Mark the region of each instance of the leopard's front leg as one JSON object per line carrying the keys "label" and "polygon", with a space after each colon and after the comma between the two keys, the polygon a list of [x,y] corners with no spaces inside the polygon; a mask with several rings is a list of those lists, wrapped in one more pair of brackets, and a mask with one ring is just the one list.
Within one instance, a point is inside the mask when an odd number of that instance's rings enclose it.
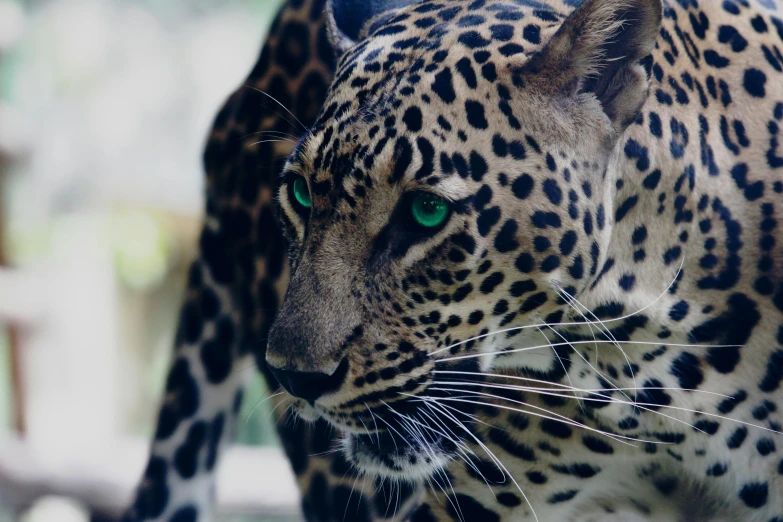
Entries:
{"label": "leopard's front leg", "polygon": [[165,394],[159,415],[151,455],[134,503],[126,516],[127,521],[168,521],[183,522],[209,519],[214,499],[215,479],[214,471],[220,450],[232,430],[241,402],[243,387],[253,365],[252,357],[244,345],[242,315],[234,282],[234,268],[226,257],[231,251],[219,252],[225,232],[223,224],[209,218],[201,237],[199,257],[190,268],[186,300],[181,315],[175,354],[166,383]]}

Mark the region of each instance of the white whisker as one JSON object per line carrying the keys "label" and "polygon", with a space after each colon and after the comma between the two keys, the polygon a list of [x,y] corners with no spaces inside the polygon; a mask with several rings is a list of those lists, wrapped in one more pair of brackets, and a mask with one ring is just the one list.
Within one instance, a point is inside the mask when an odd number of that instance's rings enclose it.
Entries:
{"label": "white whisker", "polygon": [[[519,376],[503,374],[497,374],[482,372],[474,372],[450,370],[432,370],[431,373],[465,375],[504,378],[515,380],[519,380],[552,386],[562,388],[573,389],[567,385],[542,380]],[[629,391],[636,390],[655,389],[666,390],[683,391],[713,395],[725,398],[734,399],[733,396],[711,391],[673,387],[626,387],[615,389]],[[573,388],[576,390],[588,392],[595,391],[611,391],[612,389]]]}
{"label": "white whisker", "polygon": [[[583,326],[584,322],[562,322],[558,323],[548,323],[525,325],[516,327],[512,327],[491,332],[473,337],[436,350],[427,355],[432,356],[455,347],[477,340],[507,332],[550,326],[554,327],[573,326]],[[650,303],[644,307],[630,314],[617,318],[603,320],[603,324],[621,321],[637,315],[652,306],[668,292],[679,276],[682,270],[684,259],[683,259],[677,273],[672,281],[660,295]]]}
{"label": "white whisker", "polygon": [[396,514],[400,506],[400,504],[401,486],[398,485],[397,489],[397,493],[395,501],[395,508],[393,512],[393,518],[396,518]]}
{"label": "white whisker", "polygon": [[373,439],[372,432],[368,429],[366,425],[359,414],[357,417],[361,423],[367,433],[370,440],[372,443]]}
{"label": "white whisker", "polygon": [[[270,422],[271,419],[275,411],[282,403],[283,405],[286,401],[284,396],[271,410],[267,418],[266,417],[266,422]],[[293,403],[291,403],[283,412],[280,417],[281,418],[287,415],[287,413],[289,410],[293,411]]]}
{"label": "white whisker", "polygon": [[279,391],[259,401],[248,414],[245,423],[246,427],[249,422],[254,412],[263,404],[269,400],[273,398],[283,394],[283,391]]}
{"label": "white whisker", "polygon": [[[404,441],[404,437],[382,417],[377,417],[385,424]],[[394,438],[393,434],[390,434],[391,439],[394,444],[395,448],[396,451],[400,451]]]}
{"label": "white whisker", "polygon": [[[528,351],[537,350],[560,346],[567,346],[587,344],[593,344],[594,341],[574,341],[572,342],[555,343],[544,345],[539,345],[530,347],[490,352],[479,353],[455,356],[435,360],[436,363],[479,357],[490,355],[516,353]],[[622,344],[635,345],[658,346],[699,348],[716,348],[741,347],[737,345],[712,345],[690,344],[670,343],[635,341],[617,341]]]}
{"label": "white whisker", "polygon": [[[511,385],[495,385],[483,383],[473,383],[462,381],[451,382],[438,383],[440,384],[452,385],[475,386],[485,388],[508,389],[515,391],[525,391],[548,396],[592,402],[611,404],[621,404],[631,406],[635,408],[662,416],[683,424],[705,434],[704,431],[687,422],[654,410],[654,408],[672,408],[669,406],[650,403],[641,403],[634,401],[624,401],[596,393],[600,398],[589,397],[577,398],[569,394],[558,393],[549,391],[538,391],[523,387],[518,387]],[[526,406],[537,408],[537,407],[523,402]],[[611,388],[604,391],[614,391]],[[433,391],[439,389],[432,387]],[[504,399],[511,401],[511,399],[506,398]]]}
{"label": "white whisker", "polygon": [[[474,462],[468,458],[468,452],[475,457],[475,452],[460,440],[454,440],[459,438],[451,429],[446,426],[446,424],[435,417],[430,416],[425,410],[420,410],[421,414],[425,415],[437,425],[441,426],[445,430],[446,430],[454,436],[454,439],[450,438],[449,439],[458,449],[458,456],[484,481],[493,497],[496,497],[495,493],[485,476]],[[425,406],[432,411],[433,411],[429,404],[425,402]],[[503,483],[507,479],[501,469],[501,474],[503,474]]]}
{"label": "white whisker", "polygon": [[[369,412],[374,424],[376,433],[380,433],[379,432],[375,416],[370,407],[368,406],[366,402],[364,402],[364,404],[368,411]],[[380,451],[380,435],[377,435],[376,440],[377,438],[377,442],[378,448]]]}
{"label": "white whisker", "polygon": [[[688,422],[655,410],[651,408],[671,409],[713,417],[781,435],[783,435],[783,432],[759,425],[720,415],[676,406],[649,403],[627,402],[612,398],[611,401],[607,397],[606,401],[622,403],[669,419],[675,422],[682,424],[702,433],[707,433]],[[560,422],[568,423],[577,421],[572,421],[566,417],[530,404],[500,396],[478,392],[471,392],[477,395],[482,395],[497,398],[547,412],[567,420]],[[587,426],[581,425],[580,427],[601,433],[612,438],[618,438],[656,444],[661,444],[660,442],[637,439],[614,434],[610,434],[596,430]],[[440,400],[466,401],[466,399],[447,397]],[[485,405],[496,407],[503,409],[510,409],[502,406],[488,403]],[[453,389],[441,389],[433,387],[432,390],[445,391],[458,391]],[[573,398],[569,395],[560,395],[560,397],[567,398]],[[517,410],[523,413],[528,413],[537,416],[542,416],[531,412],[524,412]],[[619,439],[617,442],[628,444]],[[589,399],[587,398],[583,400],[591,400],[595,401],[598,399]]]}
{"label": "white whisker", "polygon": [[274,139],[262,140],[249,144],[249,146],[253,146],[265,143],[287,142],[292,143],[297,143],[292,140],[283,138],[277,138],[279,139]]}
{"label": "white whisker", "polygon": [[346,500],[346,504],[343,517],[343,522],[345,522],[345,520],[347,513],[348,508],[350,505],[350,501],[354,492],[355,487],[359,477],[358,471],[355,475],[354,481],[347,502]]}
{"label": "white whisker", "polygon": [[299,137],[289,133],[281,131],[267,130],[261,130],[263,131],[252,132],[244,135],[239,139],[244,139],[251,136],[267,136],[284,137],[289,138],[298,141]]}
{"label": "white whisker", "polygon": [[[620,443],[634,447],[638,447],[626,441],[659,444],[664,444],[663,442],[651,441],[615,434],[596,429],[573,420],[567,417],[550,411],[540,407],[523,402],[492,394],[475,391],[475,395],[493,398],[503,400],[545,412],[549,415],[534,412],[506,406],[463,399],[452,398],[448,397],[444,398],[436,398],[440,401],[447,401],[460,402],[499,408],[528,414],[536,417],[543,418],[580,428],[605,436]],[[431,388],[434,390],[444,391],[438,388]],[[434,397],[428,396],[426,397],[431,399]]]}
{"label": "white whisker", "polygon": [[[550,328],[553,333],[561,338],[565,342],[567,342],[573,351],[573,352],[577,354],[581,360],[603,380],[616,388],[615,384],[590,363],[588,359],[578,350],[574,347],[572,343],[556,330]],[[615,339],[614,344],[617,346],[625,358],[630,368],[630,362],[627,356]],[[619,392],[629,400],[632,400],[628,395],[621,391]],[[635,375],[632,374],[633,385],[636,386],[636,382]],[[593,342],[595,344],[595,338]]]}
{"label": "white whisker", "polygon": [[[539,327],[538,332],[545,338],[551,347],[554,354],[560,364],[569,383],[573,388],[573,383],[571,379],[567,369],[556,349],[549,338],[548,338]],[[580,407],[585,414],[584,409],[583,409],[580,403]],[[577,397],[575,393],[573,397]]]}
{"label": "white whisker", "polygon": [[[381,401],[388,408],[403,419],[402,425],[405,429],[424,451],[429,454],[433,462],[436,462],[436,456],[434,451],[422,431],[409,422],[409,417],[401,414],[385,402]],[[435,472],[442,477],[452,492],[457,505],[452,504],[462,521],[466,522],[463,516],[458,502],[456,498],[456,493],[447,475],[438,467]],[[444,489],[444,494],[448,497]]]}
{"label": "white whisker", "polygon": [[[592,327],[596,322],[600,325],[599,330],[612,342],[609,344],[614,344],[623,356],[627,366],[631,373],[631,376],[634,386],[636,386],[636,377],[631,364],[630,360],[620,344],[614,336],[610,329],[588,308],[580,303],[575,297],[571,295],[563,289],[559,289],[560,296],[565,296],[569,305],[580,313],[580,314],[590,326],[592,332]],[[588,366],[592,369],[607,382],[612,382],[600,373],[578,350],[574,349]],[[583,308],[595,319],[595,322],[588,319],[574,303]],[[560,333],[552,329],[554,332],[564,340],[566,340]],[[596,361],[597,357],[598,347],[596,342]],[[632,399],[624,393],[622,394],[630,400]]]}
{"label": "white whisker", "polygon": [[[564,391],[570,391],[586,393],[592,393],[622,391],[657,390],[676,391],[699,393],[711,395],[731,399],[732,397],[721,393],[695,389],[690,389],[675,387],[635,387],[613,388],[585,388],[571,387],[564,385],[558,385],[554,383],[548,383],[544,381],[537,381],[543,383],[566,388]],[[508,384],[497,384],[510,389],[517,389],[520,391],[528,391],[532,392],[539,391],[554,391],[550,388],[544,387],[534,387],[520,386]],[[488,386],[493,385],[484,381],[470,381],[460,380],[451,382],[447,381],[438,381],[437,385],[444,384],[454,385],[462,383],[467,383]],[[454,372],[452,373],[471,374],[471,372]],[[496,375],[502,377],[515,378],[512,376]],[[570,395],[562,394],[563,397],[573,397]],[[473,375],[486,375],[477,372]],[[633,400],[628,404],[636,404]],[[530,379],[532,382],[537,380]],[[446,374],[451,372],[442,372]],[[518,379],[526,379],[521,377]]]}
{"label": "white whisker", "polygon": [[309,129],[297,118],[295,114],[279,101],[275,98],[269,94],[262,90],[250,85],[245,85],[246,87],[251,89],[271,99],[276,103],[290,115],[296,120],[306,133]]}
{"label": "white whisker", "polygon": [[433,401],[434,407],[436,407],[444,414],[457,424],[461,428],[480,446],[500,469],[511,478],[512,481],[530,508],[536,522],[539,522],[538,516],[528,498],[513,476],[503,464],[486,445],[479,440],[465,425],[445,408],[454,409],[447,405],[440,403],[432,398],[427,398]]}
{"label": "white whisker", "polygon": [[333,449],[321,452],[308,454],[309,457],[318,457],[325,456],[337,453],[341,451],[342,451],[342,449],[338,447]]}

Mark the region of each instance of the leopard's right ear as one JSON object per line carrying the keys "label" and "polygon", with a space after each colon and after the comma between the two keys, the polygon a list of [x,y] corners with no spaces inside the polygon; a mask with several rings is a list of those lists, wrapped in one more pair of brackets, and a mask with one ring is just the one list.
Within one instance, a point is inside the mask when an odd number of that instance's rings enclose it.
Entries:
{"label": "leopard's right ear", "polygon": [[329,40],[338,58],[348,50],[366,38],[369,28],[382,23],[390,18],[400,9],[420,2],[423,0],[327,0],[326,12]]}

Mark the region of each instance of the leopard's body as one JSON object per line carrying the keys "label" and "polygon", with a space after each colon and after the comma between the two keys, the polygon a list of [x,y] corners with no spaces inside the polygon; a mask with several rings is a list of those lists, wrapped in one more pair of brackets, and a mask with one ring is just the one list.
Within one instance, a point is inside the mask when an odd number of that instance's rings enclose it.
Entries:
{"label": "leopard's body", "polygon": [[[198,258],[192,268],[176,351],[149,466],[128,520],[190,522],[210,517],[215,461],[238,409],[248,360],[254,358],[274,389],[280,376],[291,410],[280,407],[279,431],[302,491],[307,520],[361,520],[720,521],[783,522],[783,232],[783,2],[770,0],[570,0],[289,0],[272,27],[258,64],[218,116],[204,157],[208,176],[207,215]],[[450,218],[430,231],[406,220],[406,197],[430,191],[450,201]],[[298,176],[306,179],[311,207],[298,204],[292,188]]]}

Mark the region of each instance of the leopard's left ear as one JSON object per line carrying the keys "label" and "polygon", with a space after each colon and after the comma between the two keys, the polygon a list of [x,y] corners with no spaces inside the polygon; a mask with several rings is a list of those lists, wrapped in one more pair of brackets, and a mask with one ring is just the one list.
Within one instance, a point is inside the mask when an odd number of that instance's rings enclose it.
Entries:
{"label": "leopard's left ear", "polygon": [[546,93],[564,91],[570,95],[592,92],[599,101],[617,131],[621,131],[635,119],[647,95],[649,80],[640,61],[652,52],[662,20],[662,0],[586,0],[565,21],[546,46],[523,66],[521,73],[529,81],[540,86]]}
{"label": "leopard's left ear", "polygon": [[413,4],[419,3],[423,0],[327,0],[326,11],[329,39],[338,57],[358,43],[366,36],[366,31],[374,25],[381,23],[392,16],[398,10]]}

